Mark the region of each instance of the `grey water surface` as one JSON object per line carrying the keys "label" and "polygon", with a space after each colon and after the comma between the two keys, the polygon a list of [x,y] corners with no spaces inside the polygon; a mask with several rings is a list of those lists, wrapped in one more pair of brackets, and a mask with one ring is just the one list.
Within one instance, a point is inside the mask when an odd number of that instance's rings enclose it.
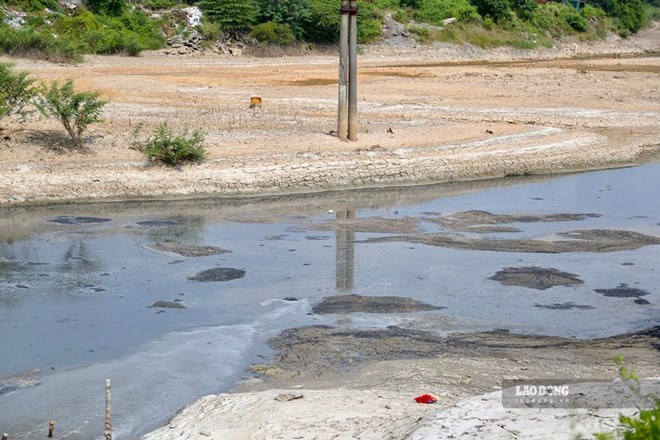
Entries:
{"label": "grey water surface", "polygon": [[[364,240],[393,234],[325,229],[317,224],[347,218],[414,219],[425,233],[442,231],[442,227],[426,218],[476,209],[497,214],[530,214],[585,213],[600,214],[577,221],[514,223],[517,232],[461,233],[469,237],[550,239],[559,233],[579,229],[624,229],[660,238],[660,163],[651,163],[636,167],[552,177],[509,178],[495,181],[235,200],[203,199],[186,201],[69,205],[0,210],[0,428],[14,440],[42,437],[50,420],[55,418],[60,439],[100,439],[103,429],[104,379],[112,379],[115,439],[135,438],[163,423],[174,411],[206,394],[228,391],[250,365],[271,354],[265,341],[285,328],[316,324],[382,327],[393,325],[442,333],[502,329],[521,333],[586,338],[606,337],[660,324],[660,245],[647,245],[634,250],[600,253],[578,252],[551,254],[452,249],[402,241],[368,243]],[[407,297],[435,306],[432,310],[408,313],[314,315],[311,308],[325,297],[339,294]],[[534,267],[558,269],[578,276],[584,283],[538,290],[501,284],[490,278],[505,267]],[[206,247],[197,257],[156,250],[177,248],[159,243]],[[644,297],[609,296],[596,292],[622,288],[645,292]],[[159,301],[186,307],[150,307]]]}

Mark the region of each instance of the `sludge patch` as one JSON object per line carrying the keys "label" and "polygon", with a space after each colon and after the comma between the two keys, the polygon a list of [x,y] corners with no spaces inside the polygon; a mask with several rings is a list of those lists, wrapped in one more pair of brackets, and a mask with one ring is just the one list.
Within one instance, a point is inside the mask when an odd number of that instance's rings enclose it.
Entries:
{"label": "sludge patch", "polygon": [[577,285],[585,283],[574,274],[563,272],[553,268],[544,268],[533,266],[529,267],[508,267],[498,272],[493,276],[488,279],[497,281],[506,286],[517,286],[540,290],[545,290],[557,286]]}

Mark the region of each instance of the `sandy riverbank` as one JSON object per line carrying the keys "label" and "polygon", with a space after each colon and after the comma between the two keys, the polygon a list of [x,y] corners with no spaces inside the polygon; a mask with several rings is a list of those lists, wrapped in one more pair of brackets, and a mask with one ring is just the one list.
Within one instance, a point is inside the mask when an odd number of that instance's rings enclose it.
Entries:
{"label": "sandy riverbank", "polygon": [[[146,436],[143,440],[198,439],[398,439],[485,438],[508,439],[515,438],[538,439],[565,438],[578,433],[589,437],[593,432],[611,431],[616,427],[619,413],[634,414],[633,409],[512,409],[503,407],[500,389],[502,379],[533,379],[537,378],[576,379],[588,382],[590,378],[612,379],[617,377],[613,356],[619,353],[643,376],[658,376],[658,328],[640,333],[590,341],[583,341],[556,337],[522,336],[495,332],[438,337],[432,333],[391,328],[384,330],[339,329],[311,327],[286,331],[271,342],[277,352],[273,364],[253,369],[261,373],[261,377],[245,380],[232,393],[206,397],[182,411],[166,426]],[[432,393],[440,399],[436,405],[417,404],[412,398],[423,393]],[[590,392],[594,386],[586,385],[574,392]],[[656,393],[660,382],[655,380]]]}
{"label": "sandy riverbank", "polygon": [[[652,38],[577,44],[579,54],[599,57],[580,59],[563,59],[576,53],[572,43],[551,50],[525,51],[505,49],[490,52],[444,44],[415,47],[373,46],[361,57],[359,81],[359,141],[343,144],[331,132],[336,129],[336,56],[283,57],[275,59],[204,57],[173,57],[155,53],[138,58],[90,57],[81,65],[71,66],[24,60],[11,60],[43,80],[76,78],[78,86],[98,90],[111,102],[105,110],[103,123],[91,128],[86,138],[87,152],[67,152],[57,122],[41,120],[6,125],[0,145],[0,205],[61,203],[85,200],[113,200],[193,197],[201,195],[240,196],[427,183],[600,168],[633,164],[660,148],[657,121],[660,115],[657,85],[660,59],[652,54],[659,44]],[[146,138],[164,120],[174,129],[201,128],[206,134],[209,160],[175,170],[148,164],[140,153],[130,148],[133,141]],[[247,107],[251,94],[263,97],[263,110],[255,112]]]}

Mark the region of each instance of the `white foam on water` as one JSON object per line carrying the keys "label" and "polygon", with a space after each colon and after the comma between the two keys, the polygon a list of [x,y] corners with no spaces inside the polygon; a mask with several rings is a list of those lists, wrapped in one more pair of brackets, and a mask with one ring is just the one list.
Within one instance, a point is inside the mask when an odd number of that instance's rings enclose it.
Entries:
{"label": "white foam on water", "polygon": [[11,433],[12,439],[31,439],[42,435],[50,420],[55,420],[58,437],[76,440],[100,439],[103,433],[105,408],[105,379],[112,379],[112,401],[114,432],[114,439],[131,439],[160,425],[180,408],[211,392],[226,391],[233,385],[252,360],[256,349],[284,322],[292,322],[288,315],[300,313],[301,304],[291,303],[264,314],[251,324],[202,328],[187,332],[171,333],[149,343],[136,352],[112,361],[80,367],[44,377],[40,386],[0,397],[0,431]]}

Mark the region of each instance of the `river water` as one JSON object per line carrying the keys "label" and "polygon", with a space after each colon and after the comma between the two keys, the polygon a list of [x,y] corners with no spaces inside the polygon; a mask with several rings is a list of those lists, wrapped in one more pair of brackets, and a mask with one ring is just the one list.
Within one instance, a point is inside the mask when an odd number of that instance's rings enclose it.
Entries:
{"label": "river water", "polygon": [[[573,229],[625,229],[660,237],[660,163],[651,163],[636,167],[553,177],[510,178],[497,181],[237,200],[204,199],[188,201],[95,204],[3,209],[0,216],[0,376],[27,374],[41,384],[25,389],[15,386],[0,387],[0,432],[9,432],[12,439],[29,439],[43,436],[51,419],[56,420],[58,437],[85,440],[102,437],[104,407],[104,379],[112,379],[115,439],[134,438],[160,425],[179,408],[207,394],[228,391],[245,373],[245,368],[271,354],[265,342],[284,328],[319,324],[381,327],[392,325],[438,332],[475,331],[505,329],[515,332],[583,338],[603,337],[657,325],[660,321],[660,245],[619,252],[551,254],[462,250],[402,242],[364,243],[366,239],[388,234],[327,230],[317,225],[342,217],[400,219],[419,218],[425,232],[441,231],[440,225],[423,220],[429,216],[477,209],[498,214],[598,213],[581,221],[514,224],[521,232],[485,234],[493,238],[544,238]],[[409,314],[311,315],[312,306],[328,295],[346,294],[411,297],[445,309]],[[540,290],[503,285],[487,278],[510,266],[536,266],[578,274],[585,284]],[[155,243],[170,242],[221,247],[232,252],[191,258],[153,249]],[[196,282],[189,279],[200,271],[220,266],[245,270],[244,278],[218,282]],[[594,289],[613,289],[623,284],[648,292],[641,303],[632,298],[606,297]],[[183,303],[186,309],[148,307],[160,300]],[[569,303],[588,307],[561,310],[539,306]]]}

